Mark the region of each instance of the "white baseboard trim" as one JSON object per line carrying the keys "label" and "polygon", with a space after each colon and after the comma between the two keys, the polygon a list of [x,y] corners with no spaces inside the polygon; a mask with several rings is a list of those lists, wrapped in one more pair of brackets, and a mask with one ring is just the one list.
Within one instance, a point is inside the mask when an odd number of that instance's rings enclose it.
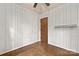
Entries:
{"label": "white baseboard trim", "polygon": [[64,47],[60,46],[55,44],[49,43],[51,45],[56,46],[60,48],[64,49],[77,53],[79,53],[79,52],[72,49],[71,49]]}
{"label": "white baseboard trim", "polygon": [[15,48],[12,49],[7,51],[1,52],[0,51],[0,55],[4,54],[11,51],[21,48],[25,46],[31,45],[32,44],[36,42],[39,42],[37,41],[33,42],[30,43],[26,44],[25,44],[19,47]]}

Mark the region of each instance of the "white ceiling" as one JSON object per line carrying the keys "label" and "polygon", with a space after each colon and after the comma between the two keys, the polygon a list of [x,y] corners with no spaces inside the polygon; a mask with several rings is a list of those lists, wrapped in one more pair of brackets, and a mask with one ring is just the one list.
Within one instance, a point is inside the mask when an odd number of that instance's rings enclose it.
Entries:
{"label": "white ceiling", "polygon": [[33,11],[38,13],[42,13],[48,11],[57,7],[64,4],[60,3],[50,3],[50,6],[47,6],[43,3],[38,3],[37,7],[35,8],[33,8],[34,3],[19,3],[21,4],[16,4],[24,8],[26,8]]}

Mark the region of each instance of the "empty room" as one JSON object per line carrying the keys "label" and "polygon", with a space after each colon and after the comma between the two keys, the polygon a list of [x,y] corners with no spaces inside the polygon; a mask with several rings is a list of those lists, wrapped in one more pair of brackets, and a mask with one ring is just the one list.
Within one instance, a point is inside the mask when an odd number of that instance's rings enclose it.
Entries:
{"label": "empty room", "polygon": [[79,4],[77,3],[0,3],[0,56],[79,56]]}

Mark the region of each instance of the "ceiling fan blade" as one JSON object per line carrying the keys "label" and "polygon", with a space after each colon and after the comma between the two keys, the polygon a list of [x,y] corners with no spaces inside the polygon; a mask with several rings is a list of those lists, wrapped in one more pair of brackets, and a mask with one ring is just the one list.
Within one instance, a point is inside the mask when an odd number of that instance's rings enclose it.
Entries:
{"label": "ceiling fan blade", "polygon": [[38,3],[34,3],[34,6],[33,6],[35,9]]}
{"label": "ceiling fan blade", "polygon": [[45,2],[46,6],[50,6],[50,3],[46,3]]}

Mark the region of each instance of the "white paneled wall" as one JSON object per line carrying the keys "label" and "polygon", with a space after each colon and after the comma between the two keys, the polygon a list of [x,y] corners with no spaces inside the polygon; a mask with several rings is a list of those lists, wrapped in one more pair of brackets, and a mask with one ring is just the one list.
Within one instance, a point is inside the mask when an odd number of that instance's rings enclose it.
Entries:
{"label": "white paneled wall", "polygon": [[[45,17],[47,16],[48,18],[48,43],[62,48],[77,52],[79,52],[79,15],[78,17],[79,11],[79,4],[63,4],[63,5],[56,8],[54,8],[54,9],[40,15],[40,18]],[[77,24],[78,26],[78,28],[70,29],[55,29],[55,26],[60,25],[71,25],[72,24]]]}
{"label": "white paneled wall", "polygon": [[[40,31],[40,26],[39,28],[40,24],[39,19],[43,17],[46,17],[47,15],[48,19],[48,43],[54,45],[58,46],[59,47],[63,48],[77,52],[79,52],[79,15],[78,17],[79,13],[79,4],[64,4],[60,6],[49,11],[39,15],[35,13],[34,12],[27,9],[25,9],[21,7],[16,4],[0,4],[0,53],[4,53],[4,52],[18,48],[26,45],[31,44],[35,42],[39,41],[40,37],[39,33]],[[55,26],[58,25],[62,25],[64,24],[68,25],[73,24],[77,24],[78,26],[78,28],[70,29],[55,29]]]}
{"label": "white paneled wall", "polygon": [[38,14],[34,13],[35,12],[30,11],[27,9],[25,9],[21,7],[16,4],[0,4],[0,53],[4,53],[4,52],[18,48],[26,45],[31,44],[35,42],[39,41],[39,25]]}

